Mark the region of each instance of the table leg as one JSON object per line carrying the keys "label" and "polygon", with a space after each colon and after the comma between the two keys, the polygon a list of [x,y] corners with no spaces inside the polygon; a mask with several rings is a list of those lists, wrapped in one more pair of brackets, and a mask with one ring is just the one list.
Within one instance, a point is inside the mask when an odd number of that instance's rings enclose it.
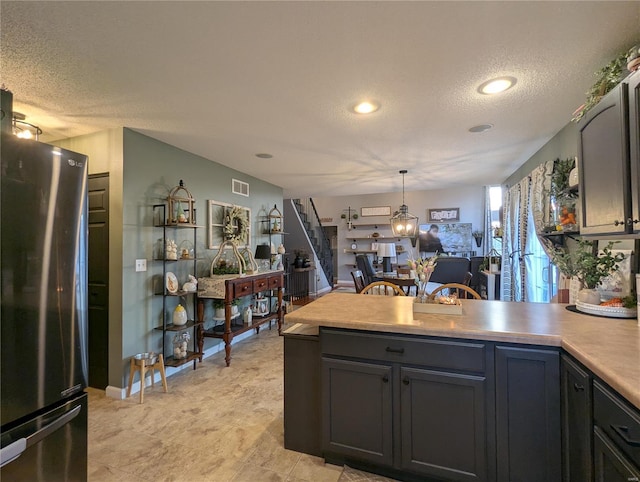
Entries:
{"label": "table leg", "polygon": [[130,369],[128,386],[127,391],[127,398],[130,397],[133,382],[133,378],[135,373],[135,363],[133,358],[131,358],[130,363]]}
{"label": "table leg", "polygon": [[225,357],[226,367],[230,366],[231,356],[231,342],[233,338],[233,334],[231,330],[231,302],[225,301],[225,331],[223,335],[223,339],[225,343]]}
{"label": "table leg", "polygon": [[282,335],[283,313],[282,305],[283,297],[283,290],[282,286],[279,286],[277,291],[278,295],[277,294],[278,299],[277,304],[277,313],[278,333],[280,335]]}
{"label": "table leg", "polygon": [[200,363],[204,362],[203,361],[204,334],[204,328],[202,323],[204,320],[204,299],[198,299],[197,304],[197,321],[200,323],[197,328],[196,332],[198,349],[200,354],[199,359]]}

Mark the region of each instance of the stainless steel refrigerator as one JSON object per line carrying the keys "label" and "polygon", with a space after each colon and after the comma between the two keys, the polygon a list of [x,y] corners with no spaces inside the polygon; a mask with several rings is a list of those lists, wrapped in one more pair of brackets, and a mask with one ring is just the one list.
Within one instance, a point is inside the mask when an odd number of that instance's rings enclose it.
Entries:
{"label": "stainless steel refrigerator", "polygon": [[87,368],[87,156],[35,141],[17,138],[10,133],[2,132],[0,149],[1,199],[0,249],[1,253],[0,423],[0,480],[5,481],[85,481],[87,476]]}

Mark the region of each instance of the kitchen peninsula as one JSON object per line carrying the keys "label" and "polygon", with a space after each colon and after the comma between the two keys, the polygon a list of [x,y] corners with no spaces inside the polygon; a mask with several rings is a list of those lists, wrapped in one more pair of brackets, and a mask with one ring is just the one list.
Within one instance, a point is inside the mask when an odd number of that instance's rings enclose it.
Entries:
{"label": "kitchen peninsula", "polygon": [[[287,323],[300,323],[285,332],[285,446],[299,440],[292,422],[299,413],[291,415],[297,397],[290,378],[297,375],[291,364],[318,367],[320,431],[308,436],[317,437],[320,456],[331,462],[353,464],[369,470],[407,480],[431,478],[449,480],[559,480],[575,473],[587,480],[632,480],[640,473],[640,334],[637,320],[600,318],[569,312],[564,305],[463,300],[463,315],[413,314],[411,297],[364,296],[346,293],[332,293],[285,316]],[[314,349],[295,350],[296,341],[313,342],[314,337],[295,335],[319,326]],[[621,479],[603,478],[612,471],[621,474]]]}

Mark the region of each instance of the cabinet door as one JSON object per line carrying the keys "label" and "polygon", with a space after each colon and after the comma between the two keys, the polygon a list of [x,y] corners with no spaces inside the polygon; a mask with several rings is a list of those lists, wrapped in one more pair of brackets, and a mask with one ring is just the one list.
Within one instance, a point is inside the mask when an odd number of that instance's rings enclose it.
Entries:
{"label": "cabinet door", "polygon": [[619,234],[626,232],[626,220],[630,215],[629,131],[628,120],[628,93],[626,84],[620,84],[602,99],[586,116],[580,124],[578,150],[581,209],[581,234]]}
{"label": "cabinet door", "polygon": [[594,429],[594,460],[595,482],[636,482],[640,481],[640,470],[636,467],[621,454],[610,439],[596,426]]}
{"label": "cabinet door", "polygon": [[630,136],[629,140],[630,150],[631,182],[632,217],[627,220],[629,226],[632,232],[636,233],[640,232],[640,71],[629,77],[629,128]]}
{"label": "cabinet door", "polygon": [[392,424],[392,367],[388,365],[381,365],[362,362],[332,359],[324,357],[322,361],[323,433],[323,452],[325,457],[332,454],[389,467],[393,463]]}
{"label": "cabinet door", "polygon": [[591,379],[590,375],[568,357],[563,354],[561,370],[562,398],[562,446],[564,482],[583,482],[592,480],[592,424],[593,426]]}
{"label": "cabinet door", "polygon": [[496,348],[496,411],[497,463],[498,481],[537,482],[551,482],[561,480],[561,447],[560,370],[559,355],[558,351],[500,346]]}
{"label": "cabinet door", "polygon": [[485,377],[465,375],[402,367],[401,372],[401,397],[402,469],[421,474],[461,481],[482,481],[487,479],[486,419],[485,402]]}

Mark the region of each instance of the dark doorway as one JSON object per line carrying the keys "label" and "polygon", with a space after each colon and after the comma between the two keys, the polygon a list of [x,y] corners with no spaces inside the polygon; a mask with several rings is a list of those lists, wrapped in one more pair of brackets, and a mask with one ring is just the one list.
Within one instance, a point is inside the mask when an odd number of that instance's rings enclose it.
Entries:
{"label": "dark doorway", "polygon": [[109,297],[108,293],[109,279],[109,173],[90,174],[88,184],[89,226],[89,244],[88,287],[89,295],[88,318],[89,386],[103,390],[108,384],[109,322]]}

